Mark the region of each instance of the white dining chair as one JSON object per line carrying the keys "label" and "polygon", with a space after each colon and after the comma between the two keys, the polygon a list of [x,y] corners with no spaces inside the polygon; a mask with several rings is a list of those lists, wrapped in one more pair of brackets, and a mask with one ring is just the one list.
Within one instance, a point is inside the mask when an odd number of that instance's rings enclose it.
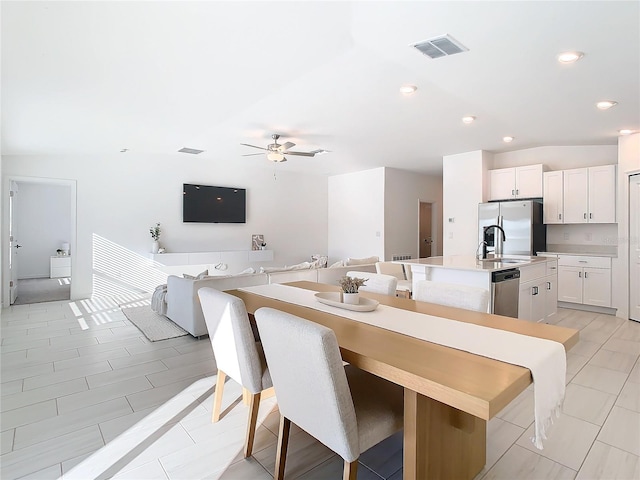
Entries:
{"label": "white dining chair", "polygon": [[489,303],[490,295],[488,290],[477,287],[424,280],[416,281],[415,288],[413,292],[413,300],[420,301],[482,312],[487,312]]}
{"label": "white dining chair", "polygon": [[255,316],[258,328],[272,376],[279,409],[281,414],[274,479],[280,480],[284,478],[289,433],[292,422],[342,457],[344,461],[343,479],[355,479],[360,454],[401,429],[403,425],[403,388],[350,365],[344,366],[335,334],[331,329],[302,318],[264,306],[256,311]]}
{"label": "white dining chair", "polygon": [[412,286],[412,282],[407,278],[404,265],[399,263],[391,262],[376,262],[376,272],[379,274],[383,274],[395,276],[397,279],[396,295],[399,296],[411,297]]}
{"label": "white dining chair", "polygon": [[396,296],[397,280],[396,276],[368,272],[356,271],[347,271],[347,276],[367,279],[366,284],[358,288],[360,291],[376,293],[392,296]]}
{"label": "white dining chair", "polygon": [[225,381],[228,376],[241,385],[249,394],[249,409],[244,452],[245,458],[251,457],[261,395],[264,390],[272,387],[272,382],[260,342],[256,341],[248,316],[244,302],[239,298],[212,288],[199,288],[198,293],[218,370],[214,398],[212,420],[213,424],[220,419],[220,411]]}

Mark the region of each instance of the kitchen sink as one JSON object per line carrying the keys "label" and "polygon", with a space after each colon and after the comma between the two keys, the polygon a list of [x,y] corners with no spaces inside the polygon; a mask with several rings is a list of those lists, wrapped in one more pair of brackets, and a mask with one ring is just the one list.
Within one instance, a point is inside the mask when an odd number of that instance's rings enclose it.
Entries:
{"label": "kitchen sink", "polygon": [[482,262],[498,263],[511,264],[518,264],[527,263],[530,261],[526,260],[515,259],[503,258],[489,258],[487,259],[481,259]]}

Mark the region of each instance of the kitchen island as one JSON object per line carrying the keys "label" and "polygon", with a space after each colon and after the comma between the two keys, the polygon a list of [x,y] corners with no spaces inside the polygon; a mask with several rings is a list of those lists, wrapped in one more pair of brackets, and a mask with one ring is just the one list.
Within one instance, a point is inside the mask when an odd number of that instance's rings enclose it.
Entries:
{"label": "kitchen island", "polygon": [[492,257],[482,260],[472,255],[456,255],[405,260],[396,263],[402,263],[410,267],[414,289],[417,281],[425,280],[478,287],[488,290],[492,295],[489,313],[494,313],[493,304],[493,290],[492,277],[494,273],[515,269],[520,271],[520,282],[518,294],[518,318],[532,321],[548,323],[557,312],[557,260],[553,258],[534,256],[522,256]]}

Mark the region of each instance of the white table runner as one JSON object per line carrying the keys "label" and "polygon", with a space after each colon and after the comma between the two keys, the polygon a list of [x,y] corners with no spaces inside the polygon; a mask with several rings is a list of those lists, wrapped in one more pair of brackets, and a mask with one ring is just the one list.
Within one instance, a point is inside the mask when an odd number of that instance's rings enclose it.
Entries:
{"label": "white table runner", "polygon": [[555,418],[559,417],[565,393],[566,357],[564,347],[561,343],[506,331],[382,305],[372,312],[359,312],[347,310],[323,304],[316,300],[314,291],[278,284],[270,284],[238,289],[248,292],[329,313],[424,340],[508,363],[525,367],[531,370],[534,383],[534,396],[535,436],[530,439],[538,449],[542,449],[542,441],[546,439],[546,433]]}

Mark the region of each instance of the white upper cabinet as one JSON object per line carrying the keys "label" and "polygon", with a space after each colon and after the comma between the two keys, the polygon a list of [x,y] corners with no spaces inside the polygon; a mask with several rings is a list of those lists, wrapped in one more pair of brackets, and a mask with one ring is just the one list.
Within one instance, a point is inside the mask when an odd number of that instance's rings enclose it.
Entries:
{"label": "white upper cabinet", "polygon": [[551,172],[544,172],[543,204],[544,224],[554,224],[563,223],[563,212],[564,208],[563,203],[563,171],[555,171]]}
{"label": "white upper cabinet", "polygon": [[588,222],[588,168],[581,168],[579,169],[565,170],[563,180],[564,190],[563,194],[564,202],[564,223],[584,223]]}
{"label": "white upper cabinet", "polygon": [[502,200],[532,198],[538,198],[543,196],[543,164],[490,170],[490,189],[489,200]]}
{"label": "white upper cabinet", "polygon": [[616,223],[616,165],[606,165],[602,166],[568,170],[564,170],[564,223]]}
{"label": "white upper cabinet", "polygon": [[548,224],[561,223],[569,224],[584,223],[616,223],[616,165],[601,166],[550,172],[544,172],[544,223]]}
{"label": "white upper cabinet", "polygon": [[616,165],[604,165],[606,166],[590,167],[588,171],[589,210],[588,214],[588,221],[595,223],[616,223]]}

